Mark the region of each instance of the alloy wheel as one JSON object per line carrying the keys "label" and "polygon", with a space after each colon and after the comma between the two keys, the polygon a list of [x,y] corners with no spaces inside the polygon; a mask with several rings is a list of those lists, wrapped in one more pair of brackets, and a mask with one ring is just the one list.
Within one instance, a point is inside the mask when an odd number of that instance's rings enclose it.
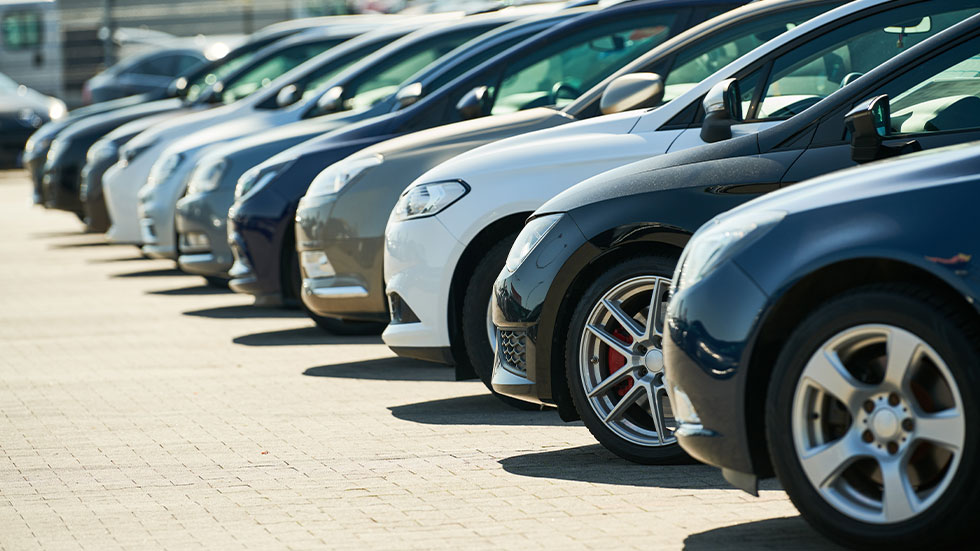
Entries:
{"label": "alloy wheel", "polygon": [[957,471],[965,443],[965,416],[962,398],[947,364],[926,342],[913,333],[892,325],[859,325],[840,332],[820,346],[806,364],[796,386],[792,406],[793,444],[804,475],[827,503],[848,517],[875,524],[896,523],[913,517],[929,508],[942,496]]}
{"label": "alloy wheel", "polygon": [[589,405],[607,427],[621,438],[640,446],[658,447],[676,444],[676,426],[664,383],[662,344],[664,318],[670,282],[668,278],[653,276],[638,276],[621,282],[605,293],[592,309],[583,328],[579,356],[579,369]]}

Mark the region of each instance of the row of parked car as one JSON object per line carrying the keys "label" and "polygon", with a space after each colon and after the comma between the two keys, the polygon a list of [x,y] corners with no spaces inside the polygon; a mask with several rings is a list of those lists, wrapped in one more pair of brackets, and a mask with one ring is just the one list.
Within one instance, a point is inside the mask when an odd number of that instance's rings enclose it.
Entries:
{"label": "row of parked car", "polygon": [[39,204],[73,212],[112,242],[137,244],[147,256],[175,259],[181,269],[256,298],[257,305],[301,306],[323,329],[342,334],[378,332],[396,354],[454,365],[459,378],[477,378],[514,407],[555,407],[566,422],[580,419],[604,447],[631,461],[659,465],[694,458],[721,468],[731,484],[755,494],[758,478],[777,476],[804,516],[821,532],[843,544],[912,546],[964,543],[980,499],[975,491],[979,446],[977,275],[970,269],[977,232],[970,230],[980,158],[980,97],[980,0],[640,0],[608,5],[529,6],[476,15],[320,19],[260,31],[228,55],[178,77],[163,97],[98,103],[38,129],[24,151]]}

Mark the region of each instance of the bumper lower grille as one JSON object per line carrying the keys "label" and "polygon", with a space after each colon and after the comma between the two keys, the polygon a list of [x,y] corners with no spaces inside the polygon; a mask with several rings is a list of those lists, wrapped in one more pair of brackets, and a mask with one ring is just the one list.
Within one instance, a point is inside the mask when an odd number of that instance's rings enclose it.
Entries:
{"label": "bumper lower grille", "polygon": [[498,336],[498,352],[503,366],[509,370],[522,375],[526,375],[526,339],[524,331],[500,330]]}

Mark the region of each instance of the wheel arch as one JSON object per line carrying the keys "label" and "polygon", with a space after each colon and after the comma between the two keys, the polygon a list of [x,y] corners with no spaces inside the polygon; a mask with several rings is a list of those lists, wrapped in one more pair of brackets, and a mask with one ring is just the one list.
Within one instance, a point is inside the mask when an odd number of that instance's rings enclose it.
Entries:
{"label": "wheel arch", "polygon": [[855,288],[870,284],[889,283],[907,283],[926,288],[947,298],[975,322],[980,322],[980,314],[951,283],[928,269],[902,260],[884,257],[859,257],[829,263],[809,273],[781,292],[761,316],[749,356],[743,394],[745,427],[760,427],[764,430],[746,430],[751,463],[761,477],[773,476],[773,467],[768,453],[765,432],[765,410],[770,378],[784,343],[795,328],[820,305]]}

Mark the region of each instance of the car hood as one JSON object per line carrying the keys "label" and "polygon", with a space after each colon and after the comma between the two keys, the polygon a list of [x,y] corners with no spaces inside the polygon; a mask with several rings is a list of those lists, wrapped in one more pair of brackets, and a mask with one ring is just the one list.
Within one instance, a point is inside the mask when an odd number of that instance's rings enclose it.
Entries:
{"label": "car hood", "polygon": [[134,120],[180,109],[184,105],[180,99],[166,99],[139,105],[128,106],[104,113],[86,117],[70,125],[59,133],[57,137],[62,140],[68,140],[88,134],[95,133],[103,134],[107,130],[115,128]]}
{"label": "car hood", "polygon": [[675,171],[668,178],[661,178],[662,170],[730,158],[757,155],[759,150],[757,133],[736,138],[657,156],[613,169],[585,180],[559,194],[540,207],[536,212],[566,212],[593,203],[624,196],[667,189],[677,189],[702,185],[707,178],[718,180],[716,173],[701,179],[693,170],[682,177]]}
{"label": "car hood", "polygon": [[[502,170],[513,171],[528,167],[539,167],[551,163],[568,163],[567,149],[577,143],[599,143],[605,135],[617,135],[628,134],[644,111],[631,111],[612,115],[604,116],[527,133],[487,144],[462,154],[434,168],[421,177],[419,181],[432,181],[469,178]],[[530,110],[519,116],[532,118],[537,110]]]}
{"label": "car hood", "polygon": [[742,214],[747,211],[771,210],[791,213],[822,209],[836,205],[925,188],[941,186],[966,180],[971,181],[977,179],[977,167],[980,160],[980,142],[972,142],[906,155],[898,159],[883,160],[835,172],[794,185],[756,199],[726,213],[722,217]]}
{"label": "car hood", "polygon": [[236,105],[227,105],[214,108],[202,107],[190,107],[180,110],[180,116],[166,121],[159,122],[138,135],[130,142],[130,147],[137,148],[149,146],[162,137],[167,135],[175,129],[188,129],[192,131],[205,125],[209,120],[234,111]]}

